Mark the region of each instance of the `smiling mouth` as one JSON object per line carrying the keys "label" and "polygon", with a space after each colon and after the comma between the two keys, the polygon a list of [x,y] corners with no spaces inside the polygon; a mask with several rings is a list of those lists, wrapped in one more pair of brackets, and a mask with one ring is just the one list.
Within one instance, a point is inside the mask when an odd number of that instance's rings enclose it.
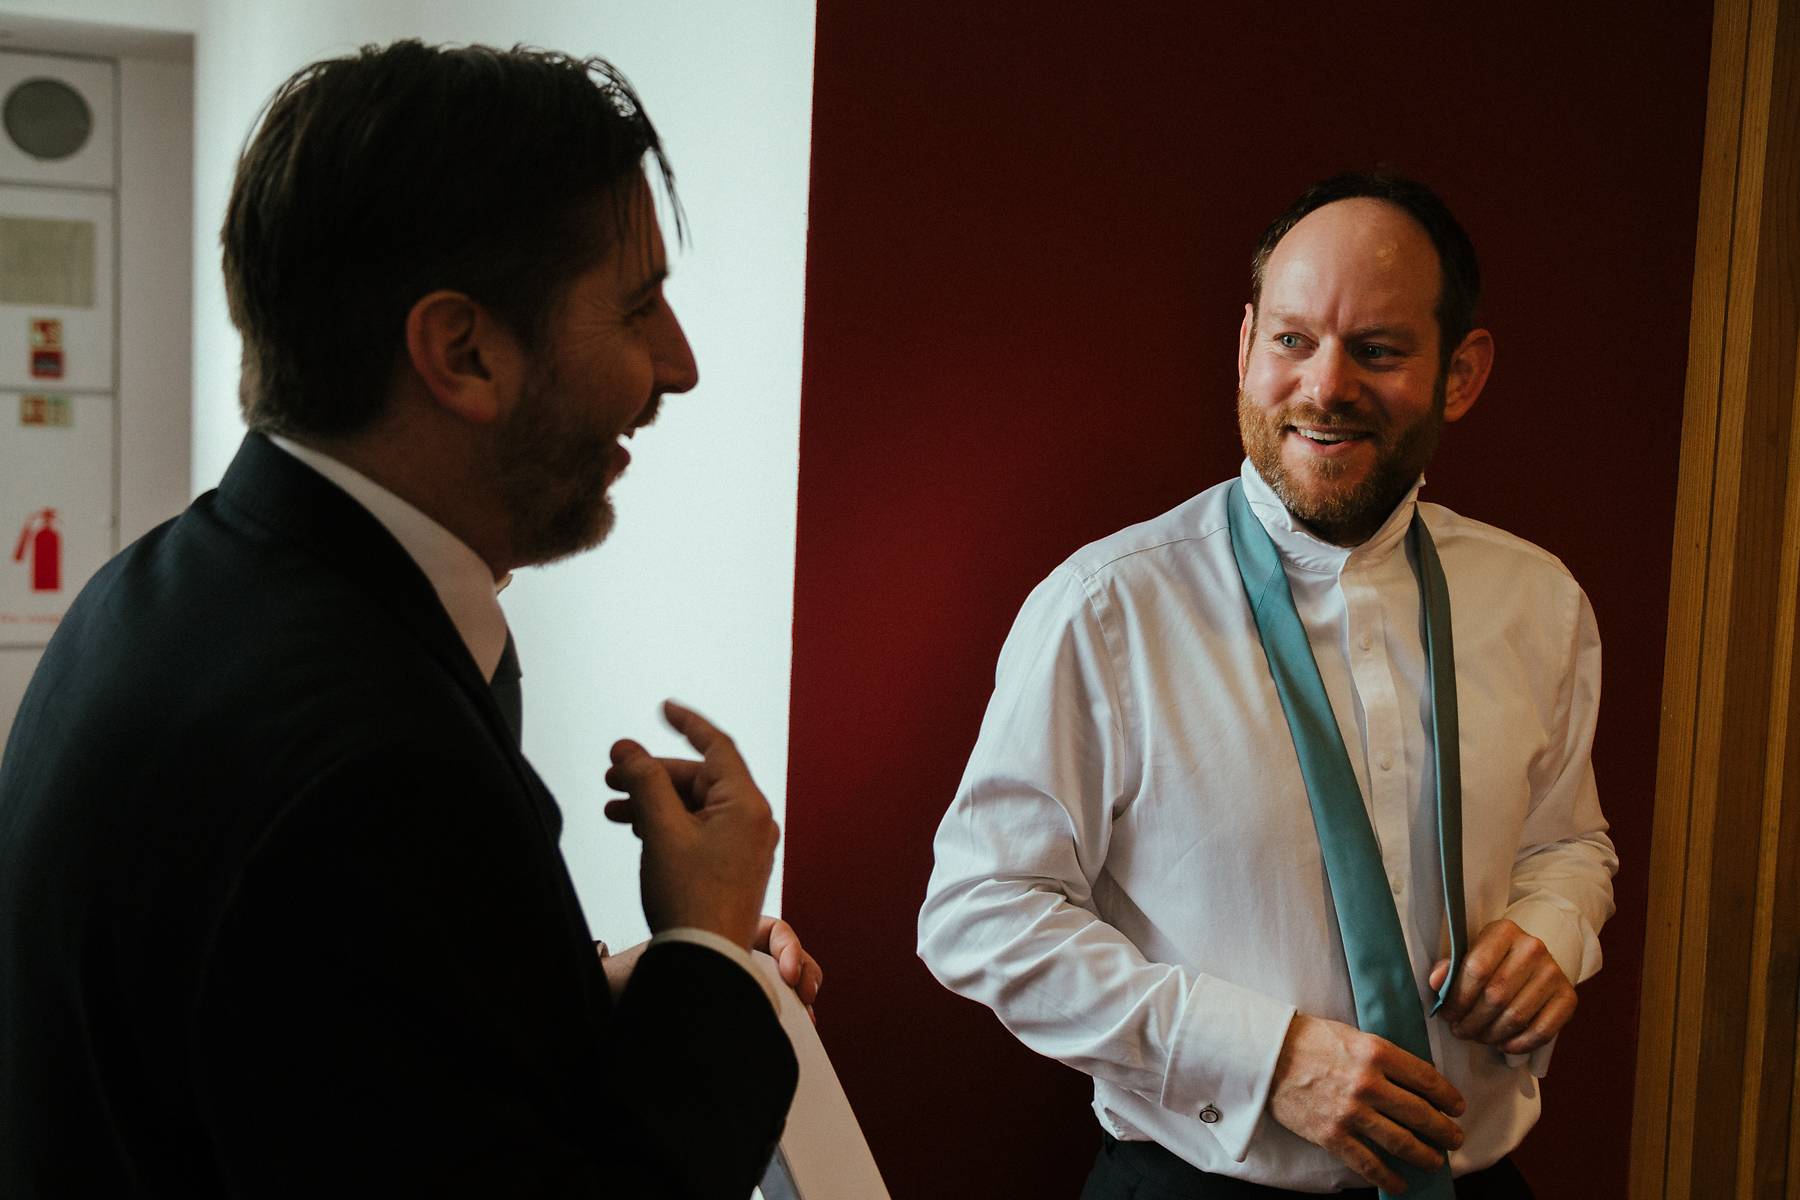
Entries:
{"label": "smiling mouth", "polygon": [[1368,431],[1347,429],[1322,429],[1290,425],[1285,427],[1286,431],[1294,433],[1313,443],[1321,445],[1336,445],[1368,438],[1372,435]]}

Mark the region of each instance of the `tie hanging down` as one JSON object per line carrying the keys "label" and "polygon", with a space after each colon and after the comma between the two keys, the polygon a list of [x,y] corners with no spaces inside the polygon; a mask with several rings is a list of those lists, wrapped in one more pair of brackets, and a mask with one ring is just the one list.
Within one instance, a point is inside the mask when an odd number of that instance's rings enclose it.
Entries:
{"label": "tie hanging down", "polygon": [[[1232,549],[1293,741],[1310,802],[1344,949],[1360,1029],[1383,1037],[1425,1061],[1431,1061],[1430,1044],[1398,916],[1362,795],[1273,541],[1250,510],[1240,482],[1232,482],[1227,500]],[[1421,589],[1424,637],[1431,679],[1439,848],[1451,941],[1451,963],[1432,1013],[1443,1004],[1462,959],[1465,941],[1461,856],[1460,769],[1449,599],[1441,564],[1421,516],[1415,511],[1410,531]],[[1452,1191],[1448,1166],[1428,1175],[1395,1160],[1413,1200],[1450,1199]]]}

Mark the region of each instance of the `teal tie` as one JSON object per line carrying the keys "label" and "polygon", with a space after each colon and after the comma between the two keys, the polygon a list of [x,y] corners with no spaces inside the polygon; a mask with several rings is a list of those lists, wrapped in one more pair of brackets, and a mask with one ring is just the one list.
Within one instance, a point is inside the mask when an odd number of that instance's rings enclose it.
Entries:
{"label": "teal tie", "polygon": [[[1268,533],[1251,512],[1239,480],[1230,485],[1227,503],[1233,552],[1293,741],[1309,798],[1342,940],[1360,1029],[1384,1038],[1426,1062],[1432,1061],[1429,1040],[1398,916],[1360,790],[1277,551]],[[1410,531],[1420,578],[1424,637],[1431,676],[1440,855],[1451,940],[1451,963],[1432,1013],[1443,1003],[1462,957],[1465,934],[1462,893],[1458,733],[1448,591],[1435,547],[1416,510]],[[1450,1200],[1454,1193],[1448,1166],[1428,1174],[1394,1159],[1391,1164],[1408,1181],[1407,1200]]]}

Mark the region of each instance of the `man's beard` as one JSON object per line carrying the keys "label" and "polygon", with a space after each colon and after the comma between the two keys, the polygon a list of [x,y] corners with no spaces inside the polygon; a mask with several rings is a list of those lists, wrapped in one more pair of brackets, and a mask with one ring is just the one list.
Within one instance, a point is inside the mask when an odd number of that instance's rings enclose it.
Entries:
{"label": "man's beard", "polygon": [[496,452],[501,491],[510,519],[514,560],[539,565],[565,558],[598,545],[612,529],[615,513],[607,492],[618,432],[581,422],[561,408],[554,369],[547,366],[527,382],[519,403],[496,437]]}
{"label": "man's beard", "polygon": [[[1306,402],[1291,405],[1278,414],[1269,414],[1239,387],[1238,416],[1242,443],[1251,463],[1296,519],[1326,541],[1349,547],[1371,537],[1408,491],[1434,455],[1443,422],[1446,377],[1441,372],[1434,386],[1431,411],[1410,425],[1398,428],[1373,413],[1336,414]],[[1312,487],[1292,475],[1281,458],[1285,429],[1298,424],[1319,428],[1349,427],[1368,431],[1376,451],[1375,465],[1359,483],[1343,483],[1347,465],[1329,457],[1315,458],[1305,469],[1312,477]]]}

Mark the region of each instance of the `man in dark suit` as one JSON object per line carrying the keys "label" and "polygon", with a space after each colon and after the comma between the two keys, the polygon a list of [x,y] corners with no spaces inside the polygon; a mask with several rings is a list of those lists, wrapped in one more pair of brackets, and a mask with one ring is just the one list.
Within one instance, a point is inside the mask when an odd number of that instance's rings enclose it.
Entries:
{"label": "man in dark suit", "polygon": [[[607,64],[545,53],[398,44],[307,67],[279,90],[240,162],[223,236],[228,294],[245,346],[242,400],[251,431],[218,489],[111,561],[71,607],[26,695],[0,768],[0,1195],[427,1194],[745,1196],[780,1135],[796,1065],[747,950],[772,936],[758,914],[778,834],[768,807],[727,737],[685,708],[667,714],[703,757],[660,761],[629,740],[614,745],[608,781],[628,794],[608,808],[643,838],[642,896],[654,940],[613,996],[558,849],[561,814],[517,746],[516,658],[494,593],[511,570],[593,546],[611,522],[605,489],[629,459],[619,442],[698,378],[692,354],[662,291],[664,248],[642,163],[662,160],[656,134],[627,84]],[[817,967],[790,945],[785,972],[810,999]]]}

